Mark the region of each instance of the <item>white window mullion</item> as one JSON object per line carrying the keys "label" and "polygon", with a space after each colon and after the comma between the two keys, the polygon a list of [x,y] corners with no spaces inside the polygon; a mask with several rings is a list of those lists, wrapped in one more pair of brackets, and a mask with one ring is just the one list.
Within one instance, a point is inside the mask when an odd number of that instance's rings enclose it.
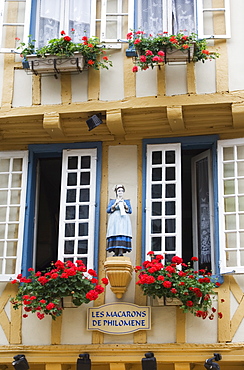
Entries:
{"label": "white window mullion", "polygon": [[[30,27],[31,5],[31,0],[25,0],[25,11],[24,20],[23,22],[19,22],[17,21],[12,23],[8,22],[4,22],[4,18],[6,17],[6,14],[9,3],[4,1],[5,0],[0,0],[0,52],[5,53],[17,52],[16,47],[10,48],[3,47],[2,43],[4,42],[3,37],[4,33],[3,31],[4,27],[15,26],[16,26],[16,38],[19,34],[18,32],[17,34],[17,30],[18,26],[23,28],[23,32],[21,36],[21,41],[28,43],[28,36],[30,32]],[[23,3],[23,0],[21,1],[16,1],[16,3]]]}

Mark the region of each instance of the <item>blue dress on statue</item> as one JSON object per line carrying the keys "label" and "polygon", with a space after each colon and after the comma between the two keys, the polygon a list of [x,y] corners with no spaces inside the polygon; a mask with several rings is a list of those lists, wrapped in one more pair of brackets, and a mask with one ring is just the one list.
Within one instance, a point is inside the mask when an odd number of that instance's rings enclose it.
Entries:
{"label": "blue dress on statue", "polygon": [[112,207],[116,200],[112,199],[109,203],[107,209],[107,213],[111,213],[110,214],[108,222],[107,235],[107,251],[114,252],[118,249],[123,249],[123,252],[130,252],[132,248],[131,246],[132,234],[132,230],[131,223],[129,215],[132,211],[130,200],[124,200],[128,208],[126,214],[122,215],[118,204],[113,212]]}

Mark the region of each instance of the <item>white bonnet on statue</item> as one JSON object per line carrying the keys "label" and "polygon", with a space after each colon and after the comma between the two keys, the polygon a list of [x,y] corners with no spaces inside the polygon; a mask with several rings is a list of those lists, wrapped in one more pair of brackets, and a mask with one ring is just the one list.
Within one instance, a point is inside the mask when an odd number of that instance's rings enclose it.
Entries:
{"label": "white bonnet on statue", "polygon": [[114,190],[116,193],[118,189],[121,188],[122,188],[125,193],[125,188],[122,184],[118,184],[114,186],[113,190]]}

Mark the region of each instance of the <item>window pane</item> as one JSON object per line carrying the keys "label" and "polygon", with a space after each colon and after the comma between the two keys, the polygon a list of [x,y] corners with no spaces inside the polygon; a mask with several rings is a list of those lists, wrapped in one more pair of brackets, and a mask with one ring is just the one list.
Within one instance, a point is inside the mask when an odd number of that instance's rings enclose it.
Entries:
{"label": "window pane", "polygon": [[11,190],[10,203],[13,204],[20,204],[20,194],[21,194],[20,190]]}
{"label": "window pane", "polygon": [[175,151],[166,151],[165,154],[165,163],[168,164],[174,164],[175,162]]}
{"label": "window pane", "polygon": [[87,205],[82,205],[84,206],[80,206],[79,209],[79,219],[88,219],[89,217],[89,206]]}
{"label": "window pane", "polygon": [[8,243],[7,241],[7,246],[6,255],[9,256],[16,256],[17,254],[17,242],[13,241],[9,241]]}
{"label": "window pane", "polygon": [[241,146],[237,146],[237,159],[244,159],[244,147],[242,144]]}
{"label": "window pane", "polygon": [[79,226],[79,236],[87,236],[88,234],[88,223],[80,223]]}
{"label": "window pane", "polygon": [[162,185],[158,184],[159,185],[152,185],[152,190],[151,188],[152,193],[151,196],[153,199],[158,198],[162,198]]}
{"label": "window pane", "polygon": [[8,239],[17,239],[18,237],[18,229],[19,225],[17,224],[9,224],[8,227]]}
{"label": "window pane", "polygon": [[152,216],[158,216],[162,215],[162,203],[160,202],[152,202]]}
{"label": "window pane", "polygon": [[243,194],[244,192],[244,179],[240,179],[239,181],[238,179],[238,194]]}
{"label": "window pane", "polygon": [[230,198],[225,198],[225,212],[234,212],[236,210],[235,203],[235,198],[233,197],[228,197]]}
{"label": "window pane", "polygon": [[2,241],[0,241],[0,257],[2,257],[4,252],[4,242]]}
{"label": "window pane", "polygon": [[176,248],[176,239],[173,235],[172,237],[166,237],[165,240],[165,251],[174,251]]}
{"label": "window pane", "polygon": [[91,12],[90,1],[88,0],[70,0],[69,15],[69,29],[75,29],[75,31],[73,35],[72,36],[72,40],[77,43],[81,41],[81,37],[85,35],[89,37],[90,35]]}
{"label": "window pane", "polygon": [[74,252],[74,242],[73,240],[71,241],[65,241],[64,252],[66,254],[73,254]]}
{"label": "window pane", "polygon": [[165,222],[165,232],[168,233],[174,233],[175,231],[175,219],[166,219]]}
{"label": "window pane", "polygon": [[20,208],[21,207],[10,207],[9,216],[9,221],[17,221],[19,220]]}
{"label": "window pane", "polygon": [[0,188],[6,188],[8,187],[9,175],[5,174],[0,174]]}
{"label": "window pane", "polygon": [[226,244],[226,248],[236,248],[236,233],[227,233],[225,234]]}
{"label": "window pane", "polygon": [[67,206],[66,209],[66,220],[76,219],[75,218],[75,206]]}
{"label": "window pane", "polygon": [[8,274],[13,274],[15,273],[16,263],[16,259],[6,259],[6,269],[5,273]]}
{"label": "window pane", "polygon": [[171,202],[165,202],[165,214],[168,215],[175,215],[175,202],[173,201]]}
{"label": "window pane", "polygon": [[90,168],[91,164],[91,157],[89,156],[82,156],[81,159],[81,169],[83,169]]}
{"label": "window pane", "polygon": [[161,181],[162,179],[162,168],[153,168],[152,171],[152,181]]}
{"label": "window pane", "polygon": [[166,170],[166,181],[173,180],[175,180],[175,168],[173,167],[167,167]]}
{"label": "window pane", "polygon": [[74,157],[69,157],[68,160],[68,169],[77,169],[78,167],[78,157],[76,156]]}
{"label": "window pane", "polygon": [[90,200],[90,193],[89,189],[80,189],[80,197],[79,201],[82,202],[89,202]]}
{"label": "window pane", "polygon": [[244,229],[244,215],[242,214],[240,214],[239,219],[239,227],[240,229]]}
{"label": "window pane", "polygon": [[79,240],[78,243],[78,254],[87,254],[88,250],[88,240]]}
{"label": "window pane", "polygon": [[59,37],[60,17],[60,7],[61,1],[40,0],[40,14],[37,14],[37,19],[39,19],[39,24],[37,24],[37,30],[39,48],[47,44],[49,40]]}
{"label": "window pane", "polygon": [[237,266],[237,252],[235,251],[227,251],[226,254],[226,263],[227,267],[232,267]]}
{"label": "window pane", "polygon": [[174,198],[175,196],[175,185],[173,184],[166,184],[166,198]]}
{"label": "window pane", "polygon": [[67,223],[69,224],[65,224],[65,237],[74,237],[75,235],[75,224],[73,223]]}
{"label": "window pane", "polygon": [[0,173],[3,172],[9,172],[10,166],[10,159],[0,159]]}
{"label": "window pane", "polygon": [[23,162],[22,158],[15,158],[17,159],[13,159],[13,171],[22,171],[22,162]]}
{"label": "window pane", "polygon": [[5,207],[0,207],[0,222],[6,221],[6,216],[7,208]]}
{"label": "window pane", "polygon": [[[8,192],[3,190],[1,191],[0,192],[0,204],[2,205],[6,205],[7,203],[7,198]],[[1,188],[1,183],[0,186]]]}
{"label": "window pane", "polygon": [[158,164],[162,164],[162,151],[155,151],[153,152],[152,153],[152,163],[153,165]]}
{"label": "window pane", "polygon": [[152,248],[150,249],[153,251],[161,251],[162,248],[161,243],[161,237],[152,237],[151,244]]}
{"label": "window pane", "polygon": [[234,180],[228,180],[224,181],[224,194],[226,195],[231,194],[235,194],[235,184]]}
{"label": "window pane", "polygon": [[232,230],[236,229],[236,216],[234,215],[225,215],[225,226],[226,230]]}
{"label": "window pane", "polygon": [[161,219],[155,219],[157,220],[152,220],[151,223],[151,232],[154,233],[161,233],[162,231],[162,223]]}
{"label": "window pane", "polygon": [[12,177],[12,187],[21,187],[22,177],[22,175],[20,174],[13,174]]}
{"label": "window pane", "polygon": [[223,149],[223,153],[224,161],[231,160],[235,159],[234,158],[234,148],[232,147],[227,147]]}
{"label": "window pane", "polygon": [[226,178],[230,177],[234,177],[234,163],[227,163],[225,164],[224,165],[224,177]]}
{"label": "window pane", "polygon": [[238,210],[240,211],[244,211],[244,197],[243,196],[239,196],[241,197],[238,197]]}
{"label": "window pane", "polygon": [[237,165],[237,172],[238,176],[244,176],[244,162],[238,162]]}
{"label": "window pane", "polygon": [[75,173],[69,173],[68,176],[68,181],[67,185],[70,186],[75,186],[77,183],[77,174]]}
{"label": "window pane", "polygon": [[80,185],[89,185],[90,183],[90,172],[82,172],[81,175],[80,181]]}
{"label": "window pane", "polygon": [[69,189],[71,190],[67,190],[66,202],[68,203],[75,202],[76,200],[76,189]]}

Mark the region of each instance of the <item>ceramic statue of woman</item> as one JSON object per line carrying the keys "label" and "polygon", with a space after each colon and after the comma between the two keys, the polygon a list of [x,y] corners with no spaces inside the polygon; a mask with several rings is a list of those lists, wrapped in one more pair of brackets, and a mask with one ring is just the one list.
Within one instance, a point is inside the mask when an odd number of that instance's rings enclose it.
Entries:
{"label": "ceramic statue of woman", "polygon": [[124,201],[123,196],[125,191],[125,187],[121,184],[117,184],[114,188],[116,195],[116,199],[112,199],[109,203],[106,212],[110,214],[108,222],[107,235],[107,252],[114,252],[114,256],[123,256],[123,253],[131,251],[132,230],[130,218],[129,214],[133,213],[130,202],[130,200],[125,199]]}

